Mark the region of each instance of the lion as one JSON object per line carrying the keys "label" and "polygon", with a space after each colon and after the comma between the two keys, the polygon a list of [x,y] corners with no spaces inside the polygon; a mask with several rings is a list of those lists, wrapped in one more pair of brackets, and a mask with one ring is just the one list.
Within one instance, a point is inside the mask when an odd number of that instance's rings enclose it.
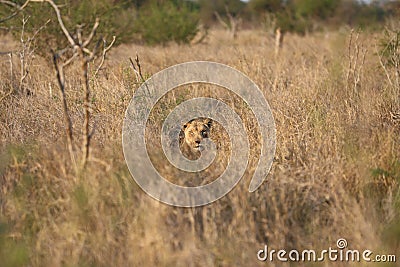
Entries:
{"label": "lion", "polygon": [[180,148],[182,152],[185,157],[191,160],[195,160],[199,158],[201,154],[201,152],[204,148],[202,142],[205,138],[209,138],[210,134],[210,130],[212,126],[213,122],[210,118],[197,118],[191,120],[183,125],[180,135]]}

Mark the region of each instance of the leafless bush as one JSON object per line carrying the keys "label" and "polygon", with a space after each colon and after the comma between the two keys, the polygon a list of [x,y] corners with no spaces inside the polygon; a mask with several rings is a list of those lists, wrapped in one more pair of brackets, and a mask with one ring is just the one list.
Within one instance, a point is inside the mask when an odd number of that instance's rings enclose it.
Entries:
{"label": "leafless bush", "polygon": [[[73,128],[69,112],[65,91],[65,85],[64,68],[73,62],[77,58],[79,58],[82,66],[82,73],[84,93],[84,121],[83,142],[82,146],[83,154],[81,166],[84,168],[89,157],[90,147],[90,142],[94,132],[94,127],[91,131],[89,126],[91,110],[90,97],[90,87],[88,69],[89,63],[93,61],[97,54],[99,46],[103,41],[103,50],[100,63],[93,76],[96,76],[103,64],[107,53],[115,41],[115,37],[109,46],[107,46],[106,41],[101,38],[99,39],[92,50],[87,49],[89,45],[93,41],[96,31],[99,25],[99,20],[96,19],[91,31],[85,40],[82,35],[82,29],[78,24],[76,28],[76,37],[72,36],[65,26],[58,6],[51,0],[31,0],[31,2],[46,2],[54,9],[60,27],[68,42],[68,46],[64,49],[60,51],[53,52],[53,61],[57,74],[57,80],[62,94],[62,98],[65,121],[69,151],[72,162],[75,164],[75,160],[73,142]],[[67,53],[73,54],[66,58],[62,58],[64,54],[69,54]]]}
{"label": "leafless bush", "polygon": [[[20,93],[29,95],[33,93],[27,86],[27,82],[26,80],[28,77],[30,72],[30,68],[35,58],[36,54],[36,38],[39,33],[46,27],[50,20],[49,20],[43,25],[39,27],[31,34],[30,34],[25,31],[26,25],[30,17],[23,15],[21,21],[22,26],[21,29],[19,41],[19,47],[14,51],[0,52],[4,55],[8,55],[10,64],[10,73],[9,80],[11,84],[9,92],[7,94],[3,95],[1,99],[5,99],[6,97],[10,95],[16,90]],[[14,58],[13,54],[17,56],[19,60],[18,65],[15,66]],[[19,67],[19,75],[13,70]],[[25,5],[17,10],[22,12],[22,9]]]}

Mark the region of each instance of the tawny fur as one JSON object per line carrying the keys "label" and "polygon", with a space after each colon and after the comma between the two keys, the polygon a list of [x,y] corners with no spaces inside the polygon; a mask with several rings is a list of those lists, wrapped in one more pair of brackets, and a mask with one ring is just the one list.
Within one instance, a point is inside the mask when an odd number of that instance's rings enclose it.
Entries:
{"label": "tawny fur", "polygon": [[202,142],[205,138],[209,138],[211,126],[212,126],[212,120],[207,118],[196,118],[186,123],[182,128],[180,135],[180,148],[185,157],[191,160],[195,160],[199,158],[203,147]]}

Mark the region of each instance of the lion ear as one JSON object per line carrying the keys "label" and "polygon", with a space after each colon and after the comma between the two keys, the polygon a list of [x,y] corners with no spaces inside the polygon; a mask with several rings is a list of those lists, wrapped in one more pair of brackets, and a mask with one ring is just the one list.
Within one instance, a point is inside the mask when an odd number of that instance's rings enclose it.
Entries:
{"label": "lion ear", "polygon": [[213,121],[210,119],[206,119],[205,122],[208,127],[211,128]]}

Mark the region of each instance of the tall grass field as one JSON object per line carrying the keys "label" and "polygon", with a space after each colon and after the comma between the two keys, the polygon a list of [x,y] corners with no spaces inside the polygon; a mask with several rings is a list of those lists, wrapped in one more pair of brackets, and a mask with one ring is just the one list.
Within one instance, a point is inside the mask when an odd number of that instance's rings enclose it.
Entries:
{"label": "tall grass field", "polygon": [[[89,63],[91,126],[94,130],[91,142],[89,159],[85,169],[75,168],[68,151],[61,94],[51,59],[34,53],[25,78],[21,81],[21,62],[18,52],[0,54],[0,266],[377,266],[375,262],[357,262],[331,261],[301,262],[260,261],[256,254],[266,247],[276,250],[337,249],[337,240],[346,239],[348,249],[373,251],[373,255],[397,255],[397,260],[381,266],[400,266],[400,87],[398,71],[387,59],[400,55],[393,49],[391,54],[383,53],[387,36],[382,33],[357,32],[345,28],[339,31],[309,34],[305,36],[286,34],[281,48],[275,53],[275,39],[264,32],[256,30],[242,30],[234,41],[226,31],[215,29],[200,43],[189,45],[172,44],[151,46],[121,44],[111,49],[101,70],[94,76],[96,66]],[[161,203],[148,196],[134,181],[125,162],[122,146],[122,128],[125,111],[141,82],[133,69],[129,58],[135,59],[137,53],[144,79],[175,64],[199,60],[223,63],[242,72],[258,85],[270,106],[275,120],[277,135],[276,151],[271,171],[262,186],[253,193],[247,192],[257,155],[257,126],[251,113],[243,114],[250,143],[251,157],[243,179],[228,195],[207,206],[192,208],[178,208]],[[158,103],[148,124],[150,139],[158,140],[159,128],[166,112],[187,99],[199,96],[212,96],[245,113],[242,103],[221,88],[194,86],[181,88]],[[75,153],[79,159],[84,128],[83,81],[79,62],[65,68],[66,85],[65,92],[73,126]],[[176,184],[186,184],[185,177],[173,172],[165,158],[156,153],[151,157],[155,166]],[[0,37],[0,51],[21,51],[21,42],[6,35]],[[221,140],[227,134],[221,130]],[[222,146],[230,146],[222,140]]]}

